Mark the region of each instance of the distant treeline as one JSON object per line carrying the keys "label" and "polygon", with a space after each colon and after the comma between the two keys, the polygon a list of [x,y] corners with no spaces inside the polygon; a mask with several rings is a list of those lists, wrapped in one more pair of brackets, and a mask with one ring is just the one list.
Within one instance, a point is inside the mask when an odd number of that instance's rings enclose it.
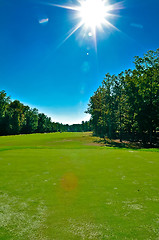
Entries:
{"label": "distant treeline", "polygon": [[88,107],[87,113],[91,114],[91,118],[94,134],[103,138],[107,137],[111,139],[114,138],[120,138],[120,142],[124,139],[135,141],[141,141],[145,144],[156,144],[157,140],[157,136],[159,129],[159,48],[155,51],[148,51],[143,58],[135,57],[135,70],[130,69],[120,73],[118,76],[114,75],[106,74],[101,86],[97,90],[91,98]]}
{"label": "distant treeline", "polygon": [[45,133],[54,132],[67,132],[65,131],[76,132],[89,131],[91,130],[90,123],[89,121],[84,122],[83,120],[81,124],[75,124],[71,125],[58,123],[56,122],[52,122],[51,118],[47,116],[43,113],[38,113],[38,109],[34,108],[33,109],[28,106],[26,106],[19,101],[17,100],[11,101],[10,97],[8,96],[4,90],[3,90],[1,91],[0,92],[0,135],[10,135],[21,134],[38,133],[42,133],[47,132]]}

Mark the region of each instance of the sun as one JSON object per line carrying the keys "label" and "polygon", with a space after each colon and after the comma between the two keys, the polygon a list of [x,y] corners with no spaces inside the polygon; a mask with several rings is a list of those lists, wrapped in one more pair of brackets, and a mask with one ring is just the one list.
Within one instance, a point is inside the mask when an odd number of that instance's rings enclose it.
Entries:
{"label": "sun", "polygon": [[81,19],[83,23],[86,28],[90,28],[93,30],[97,29],[95,28],[100,28],[102,24],[104,24],[109,10],[109,6],[107,6],[105,1],[99,0],[84,0],[86,1],[81,1],[81,6],[79,10],[79,16]]}
{"label": "sun", "polygon": [[[113,3],[115,4],[110,4],[109,0],[77,0],[77,4],[72,5],[74,4],[65,5],[46,3],[47,4],[56,7],[67,9],[74,12],[73,16],[77,16],[75,17],[80,20],[78,22],[73,29],[71,29],[62,43],[62,44],[74,34],[77,30],[81,28],[81,32],[83,32],[83,36],[93,36],[94,38],[95,46],[96,44],[96,36],[97,30],[102,30],[104,33],[104,28],[113,28],[117,30],[119,30],[111,23],[110,19],[117,17],[114,13],[115,11],[120,9],[123,8],[121,2]],[[85,33],[88,31],[88,34]]]}

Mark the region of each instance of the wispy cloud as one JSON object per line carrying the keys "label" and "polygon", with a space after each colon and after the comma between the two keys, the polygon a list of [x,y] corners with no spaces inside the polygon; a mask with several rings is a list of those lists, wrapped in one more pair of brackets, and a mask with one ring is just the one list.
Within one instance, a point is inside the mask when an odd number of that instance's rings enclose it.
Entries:
{"label": "wispy cloud", "polygon": [[141,29],[143,29],[143,25],[142,24],[132,23],[130,25],[131,27],[135,27]]}

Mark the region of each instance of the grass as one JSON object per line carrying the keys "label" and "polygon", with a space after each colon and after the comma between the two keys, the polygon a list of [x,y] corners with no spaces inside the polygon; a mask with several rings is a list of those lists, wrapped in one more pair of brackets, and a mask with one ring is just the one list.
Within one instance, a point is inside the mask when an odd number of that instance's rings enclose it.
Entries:
{"label": "grass", "polygon": [[38,134],[14,136],[0,137],[0,240],[7,240],[72,240],[91,239],[95,240],[108,239],[129,239],[133,240],[140,239],[142,240],[159,239],[159,176],[158,172],[159,166],[159,152],[151,150],[142,151],[131,149],[122,149],[104,146],[96,143],[98,139],[90,136],[88,133],[55,133],[51,134]]}

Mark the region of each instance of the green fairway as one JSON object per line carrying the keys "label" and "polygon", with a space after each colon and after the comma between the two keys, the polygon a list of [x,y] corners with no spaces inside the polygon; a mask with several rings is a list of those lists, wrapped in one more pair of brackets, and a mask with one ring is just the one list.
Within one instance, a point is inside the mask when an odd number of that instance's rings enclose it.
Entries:
{"label": "green fairway", "polygon": [[101,146],[94,142],[95,139],[87,133],[51,133],[0,137],[0,240],[72,240],[91,239],[95,240],[106,239],[139,239],[144,240],[155,239],[159,239],[159,151],[140,151],[128,149],[118,149]]}

